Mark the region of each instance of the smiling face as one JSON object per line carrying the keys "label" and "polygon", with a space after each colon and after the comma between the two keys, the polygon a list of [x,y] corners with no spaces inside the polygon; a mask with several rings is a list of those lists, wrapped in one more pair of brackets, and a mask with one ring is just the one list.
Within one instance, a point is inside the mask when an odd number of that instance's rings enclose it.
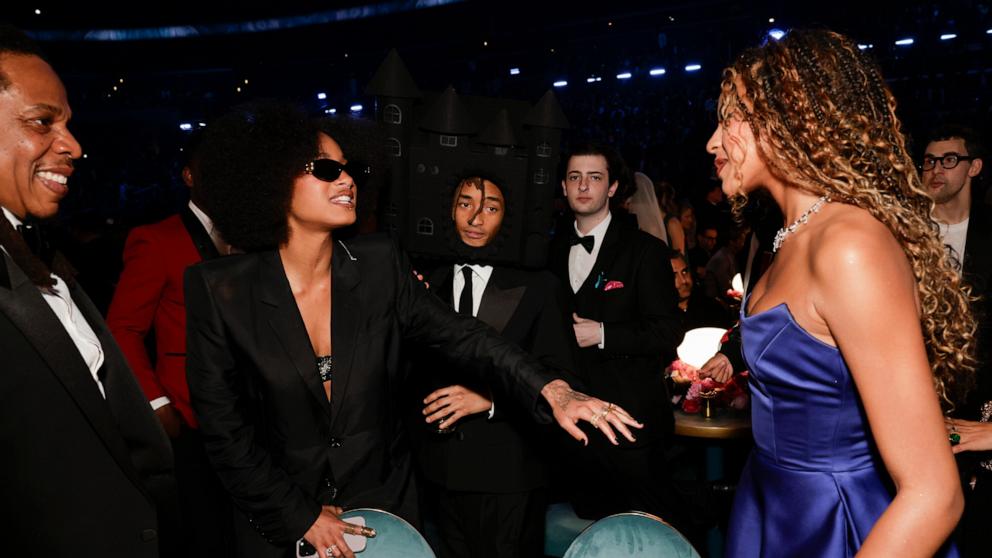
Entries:
{"label": "smiling face", "polygon": [[707,151],[714,156],[714,163],[717,177],[721,180],[722,190],[728,197],[738,193],[748,194],[764,184],[769,175],[768,168],[758,155],[758,144],[750,126],[741,116],[735,115],[717,126],[706,146]]}
{"label": "smiling face", "polygon": [[452,210],[452,218],[460,238],[464,244],[477,248],[487,246],[497,235],[501,227],[505,211],[505,200],[501,189],[493,182],[477,178],[465,179],[456,189]]}
{"label": "smiling face", "polygon": [[[288,218],[290,234],[298,230],[310,230],[326,232],[353,224],[356,219],[357,190],[353,178],[343,169],[337,179],[328,182],[308,173],[301,174],[294,182],[293,191]],[[343,163],[347,162],[340,146],[328,135],[319,133],[319,159],[330,159]]]}
{"label": "smiling face", "polygon": [[81,157],[81,147],[66,127],[71,115],[65,90],[58,77],[49,65],[37,56],[30,55],[0,54],[0,71],[10,80],[10,85],[0,92],[0,198],[0,204],[22,219],[28,215],[40,218],[52,217],[57,211],[59,202],[68,192],[68,179],[73,171],[73,160]]}

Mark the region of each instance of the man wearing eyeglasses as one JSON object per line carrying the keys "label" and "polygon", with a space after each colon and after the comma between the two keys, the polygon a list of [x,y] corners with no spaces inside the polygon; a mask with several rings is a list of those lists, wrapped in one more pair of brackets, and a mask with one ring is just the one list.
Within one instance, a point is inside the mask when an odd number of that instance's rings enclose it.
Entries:
{"label": "man wearing eyeglasses", "polygon": [[959,546],[963,557],[986,556],[991,542],[988,526],[992,518],[992,451],[972,451],[972,447],[979,448],[981,432],[989,430],[968,421],[975,420],[988,421],[992,416],[992,355],[990,349],[992,338],[992,210],[982,202],[973,185],[982,170],[982,147],[973,131],[963,127],[947,126],[932,133],[921,162],[923,185],[935,203],[932,215],[939,227],[941,235],[973,295],[983,297],[972,306],[979,320],[977,340],[978,366],[976,387],[969,393],[966,403],[955,411],[949,424],[960,437],[958,463],[965,483],[966,506],[958,531]]}
{"label": "man wearing eyeglasses", "polygon": [[[972,181],[981,173],[983,162],[974,150],[977,146],[974,133],[962,128],[947,127],[936,132],[926,148],[921,163],[923,185],[935,203],[933,217],[940,227],[940,233],[959,270],[966,260],[966,249],[970,236],[969,227],[972,210]],[[975,209],[982,205],[976,202]]]}

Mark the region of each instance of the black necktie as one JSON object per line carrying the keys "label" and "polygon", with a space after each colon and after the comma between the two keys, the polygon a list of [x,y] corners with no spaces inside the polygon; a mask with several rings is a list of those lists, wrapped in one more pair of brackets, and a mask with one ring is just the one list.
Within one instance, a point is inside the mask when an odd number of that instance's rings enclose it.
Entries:
{"label": "black necktie", "polygon": [[466,265],[461,268],[464,279],[464,285],[460,295],[458,313],[467,316],[473,316],[473,298],[472,293],[473,289],[472,278],[473,272],[470,266]]}
{"label": "black necktie", "polygon": [[593,250],[595,242],[595,237],[591,235],[579,237],[573,229],[572,234],[570,240],[570,245],[581,244],[587,253],[591,254]]}

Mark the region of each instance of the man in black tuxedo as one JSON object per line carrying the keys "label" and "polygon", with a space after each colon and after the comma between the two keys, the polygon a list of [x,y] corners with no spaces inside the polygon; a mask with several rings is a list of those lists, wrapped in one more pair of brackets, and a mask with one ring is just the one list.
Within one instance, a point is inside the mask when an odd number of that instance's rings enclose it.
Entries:
{"label": "man in black tuxedo", "polygon": [[591,450],[571,455],[583,471],[570,483],[575,509],[580,516],[595,518],[612,513],[633,509],[649,512],[678,523],[680,510],[668,479],[665,455],[666,441],[673,433],[674,419],[663,372],[665,365],[673,360],[683,334],[673,274],[664,242],[612,218],[609,203],[622,183],[623,162],[613,149],[589,143],[578,147],[568,160],[562,188],[575,217],[574,228],[555,239],[550,252],[550,268],[566,286],[567,314],[573,321],[578,379],[591,394],[617,401],[645,424],[635,443],[621,442],[620,447],[609,447],[598,440],[590,441]]}
{"label": "man in black tuxedo", "polygon": [[0,26],[0,137],[0,323],[0,434],[5,453],[0,462],[0,546],[8,556],[40,556],[159,557],[163,528],[175,511],[170,444],[96,308],[74,281],[71,266],[41,238],[36,220],[54,217],[82,148],[66,127],[71,114],[63,84],[32,42],[14,28]]}
{"label": "man in black tuxedo", "polygon": [[[442,386],[425,397],[423,413],[431,430],[421,444],[420,461],[424,476],[439,487],[438,510],[442,557],[500,557],[511,558],[542,557],[547,480],[542,447],[547,445],[546,435],[507,394],[483,383],[465,384],[466,376],[434,367],[434,385]],[[550,368],[569,371],[572,367],[568,328],[558,304],[559,289],[557,280],[548,272],[529,272],[491,263],[500,243],[501,224],[507,211],[505,183],[492,177],[471,176],[459,182],[453,194],[452,211],[454,230],[452,241],[460,263],[443,266],[428,276],[431,290],[461,314],[474,316],[500,333],[503,338],[517,344]]]}

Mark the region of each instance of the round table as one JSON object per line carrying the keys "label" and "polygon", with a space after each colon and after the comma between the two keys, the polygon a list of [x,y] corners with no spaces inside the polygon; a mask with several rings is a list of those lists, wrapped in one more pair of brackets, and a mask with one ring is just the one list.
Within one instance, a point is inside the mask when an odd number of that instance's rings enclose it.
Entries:
{"label": "round table", "polygon": [[[751,435],[750,411],[736,411],[724,408],[714,409],[714,417],[705,419],[702,413],[689,414],[679,410],[674,411],[676,435],[701,440],[705,447],[705,477],[707,481],[716,481],[724,478],[724,444],[731,440],[749,439]],[[708,556],[719,558],[723,556],[723,535],[718,527],[713,527],[707,535]]]}
{"label": "round table", "polygon": [[708,419],[703,417],[702,413],[689,414],[677,409],[674,413],[675,419],[675,434],[681,436],[710,439],[722,439],[745,438],[749,437],[751,432],[750,415],[748,411],[733,411],[726,409],[717,409],[714,416]]}

